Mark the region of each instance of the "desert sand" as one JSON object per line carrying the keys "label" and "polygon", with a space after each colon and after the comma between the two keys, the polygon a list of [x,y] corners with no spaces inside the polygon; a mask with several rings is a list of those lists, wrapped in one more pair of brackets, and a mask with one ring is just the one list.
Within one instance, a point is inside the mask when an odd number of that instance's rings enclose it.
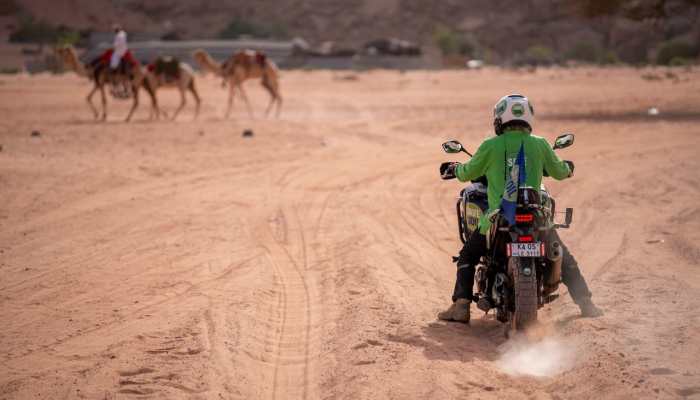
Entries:
{"label": "desert sand", "polygon": [[[84,100],[91,84],[73,75],[0,77],[0,399],[617,399],[700,398],[700,71],[620,68],[541,69],[534,72],[487,69],[479,71],[395,72],[282,71],[284,103],[280,119],[261,117],[268,98],[256,82],[246,84],[257,115],[252,120],[239,100],[232,119],[224,120],[226,92],[214,78],[198,79],[203,105],[199,120],[192,121],[192,99],[177,121],[149,122],[146,98],[129,125],[122,122],[130,104],[111,100],[108,122],[94,122]],[[551,140],[564,131],[576,133],[575,145],[558,153],[576,162],[576,175],[568,181],[546,181],[561,207],[574,207],[574,223],[560,233],[578,260],[604,316],[582,320],[563,285],[560,299],[540,311],[542,335],[557,345],[509,358],[501,324],[473,308],[471,325],[436,321],[436,313],[449,304],[456,269],[450,258],[460,249],[453,205],[462,183],[438,179],[440,161],[466,161],[466,157],[442,154],[440,143],[454,137],[472,151],[491,133],[491,110],[498,97],[516,90],[529,96],[536,107],[536,133]],[[527,375],[529,365],[553,356],[558,362],[541,376]],[[161,91],[163,106],[171,112],[179,101],[175,91]],[[241,137],[244,129],[253,129],[254,137]],[[651,106],[660,110],[657,116],[646,115]]]}

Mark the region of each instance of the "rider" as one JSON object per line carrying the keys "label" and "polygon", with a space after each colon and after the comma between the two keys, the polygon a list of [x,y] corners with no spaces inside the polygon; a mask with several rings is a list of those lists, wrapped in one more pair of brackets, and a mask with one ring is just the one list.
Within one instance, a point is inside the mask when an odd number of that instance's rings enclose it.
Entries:
{"label": "rider", "polygon": [[[509,173],[508,169],[513,166],[521,146],[524,148],[526,176],[526,185],[535,188],[540,188],[544,170],[553,178],[560,180],[573,176],[574,167],[573,162],[560,160],[545,139],[531,134],[534,109],[526,97],[516,94],[500,98],[494,108],[494,127],[496,135],[484,141],[469,162],[464,164],[449,162],[441,164],[440,171],[443,177],[456,176],[462,183],[485,175],[488,181],[488,197],[489,209],[480,220],[479,229],[475,230],[464,245],[457,260],[457,277],[452,299],[453,303],[447,310],[438,314],[438,319],[468,322],[470,318],[470,306],[473,296],[475,268],[487,250],[486,236],[491,223],[488,216],[499,209]],[[563,252],[562,271],[562,282],[567,286],[574,301],[579,307],[583,317],[593,317],[602,315],[602,311],[595,306],[591,300],[591,294],[574,258],[558,236],[554,236],[561,244]]]}
{"label": "rider", "polygon": [[114,23],[113,27],[115,34],[113,45],[113,47],[107,49],[89,63],[96,71],[103,67],[109,65],[111,72],[117,72],[117,71],[121,64],[122,59],[129,63],[132,68],[138,67],[138,63],[131,53],[128,49],[127,40],[127,35],[120,25]]}
{"label": "rider", "polygon": [[111,55],[110,62],[110,67],[113,72],[116,71],[120,64],[122,57],[126,54],[128,50],[127,41],[127,35],[123,28],[119,25],[115,23],[114,28],[115,36],[113,46],[113,51]]}

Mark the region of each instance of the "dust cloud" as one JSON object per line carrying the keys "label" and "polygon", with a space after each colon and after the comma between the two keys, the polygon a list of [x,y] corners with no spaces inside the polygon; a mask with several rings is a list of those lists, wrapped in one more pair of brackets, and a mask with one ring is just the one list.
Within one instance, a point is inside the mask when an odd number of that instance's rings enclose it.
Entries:
{"label": "dust cloud", "polygon": [[503,344],[500,348],[501,355],[497,363],[498,367],[504,372],[510,375],[519,376],[526,375],[538,377],[550,377],[571,369],[575,365],[578,345],[572,340],[551,336],[535,339],[522,335],[514,338]]}

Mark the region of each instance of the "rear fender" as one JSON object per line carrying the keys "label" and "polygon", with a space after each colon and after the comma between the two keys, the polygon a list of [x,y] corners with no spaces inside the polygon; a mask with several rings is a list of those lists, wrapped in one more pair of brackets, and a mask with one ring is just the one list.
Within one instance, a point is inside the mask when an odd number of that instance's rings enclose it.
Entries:
{"label": "rear fender", "polygon": [[[518,263],[520,271],[519,272],[525,276],[530,276],[534,274],[537,274],[536,263],[534,258],[521,258],[521,260],[530,260],[530,262],[522,262]],[[512,263],[508,262],[509,270],[509,275],[511,278],[515,276],[514,271],[510,270]]]}

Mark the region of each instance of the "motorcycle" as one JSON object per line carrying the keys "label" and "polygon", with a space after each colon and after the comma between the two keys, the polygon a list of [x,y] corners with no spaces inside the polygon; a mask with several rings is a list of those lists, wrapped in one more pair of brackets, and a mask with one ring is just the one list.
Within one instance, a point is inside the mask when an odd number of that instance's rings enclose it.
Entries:
{"label": "motorcycle", "polygon": [[[556,204],[543,184],[539,190],[529,187],[518,187],[517,202],[514,224],[509,223],[501,210],[490,215],[491,227],[487,235],[487,253],[476,267],[475,276],[476,291],[473,298],[478,308],[487,313],[494,308],[497,321],[504,323],[506,337],[514,331],[523,330],[537,321],[538,309],[558,298],[557,290],[561,280],[562,250],[561,245],[552,234],[556,229],[571,227],[573,208],[566,208],[563,224],[555,222]],[[461,242],[465,243],[473,231],[478,229],[480,219],[488,209],[486,177],[479,177],[462,190],[456,204],[458,230]],[[465,153],[472,156],[459,141],[453,140],[441,144],[446,153]],[[570,147],[574,141],[574,134],[563,134],[556,139],[553,145],[554,150]],[[442,176],[452,180],[453,176]]]}

